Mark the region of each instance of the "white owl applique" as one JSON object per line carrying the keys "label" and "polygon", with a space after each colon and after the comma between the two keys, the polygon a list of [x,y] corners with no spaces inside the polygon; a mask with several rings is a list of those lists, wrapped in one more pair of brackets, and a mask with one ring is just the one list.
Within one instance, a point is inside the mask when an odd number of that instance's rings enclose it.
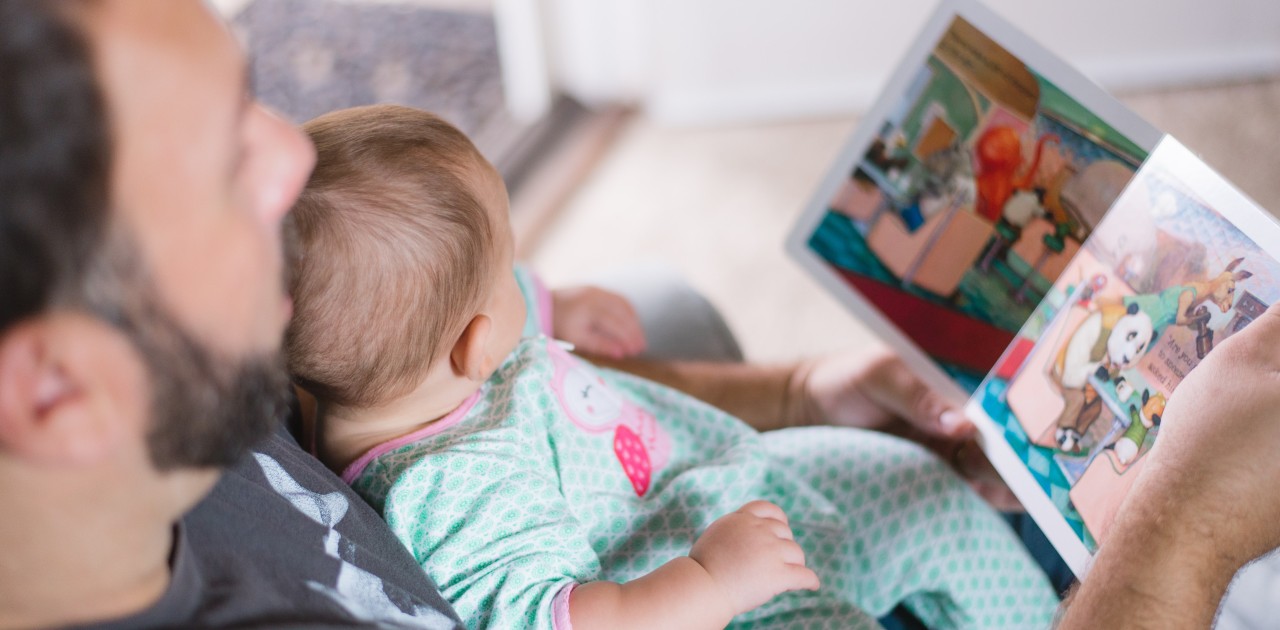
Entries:
{"label": "white owl applique", "polygon": [[547,347],[554,366],[552,388],[562,408],[573,423],[588,433],[601,433],[612,432],[614,453],[637,495],[643,497],[649,488],[653,475],[667,463],[671,449],[670,439],[651,414],[623,398],[607,386],[600,376],[552,340]]}

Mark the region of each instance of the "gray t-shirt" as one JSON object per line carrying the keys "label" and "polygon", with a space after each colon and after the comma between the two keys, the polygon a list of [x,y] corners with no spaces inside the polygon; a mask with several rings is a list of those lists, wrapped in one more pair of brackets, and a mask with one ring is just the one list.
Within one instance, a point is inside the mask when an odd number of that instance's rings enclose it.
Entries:
{"label": "gray t-shirt", "polygon": [[158,603],[138,615],[93,627],[98,629],[201,627],[270,628],[339,628],[364,627],[454,630],[462,625],[417,563],[393,536],[380,518],[339,479],[308,454],[282,429],[224,475],[208,497],[189,513],[176,528],[171,585]]}

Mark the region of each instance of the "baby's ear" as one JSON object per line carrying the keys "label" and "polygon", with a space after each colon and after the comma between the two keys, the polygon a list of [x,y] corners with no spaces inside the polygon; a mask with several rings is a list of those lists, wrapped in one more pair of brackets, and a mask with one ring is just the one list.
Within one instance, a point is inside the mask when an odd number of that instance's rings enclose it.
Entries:
{"label": "baby's ear", "polygon": [[486,379],[490,370],[487,348],[493,325],[491,318],[484,314],[478,314],[467,325],[452,349],[449,356],[452,371],[457,376],[478,382]]}

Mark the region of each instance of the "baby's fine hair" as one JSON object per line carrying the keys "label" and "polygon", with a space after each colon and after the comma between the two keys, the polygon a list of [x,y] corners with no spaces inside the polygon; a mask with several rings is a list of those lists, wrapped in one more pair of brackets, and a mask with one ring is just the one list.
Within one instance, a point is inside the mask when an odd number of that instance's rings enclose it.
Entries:
{"label": "baby's fine hair", "polygon": [[433,114],[407,107],[382,105],[336,110],[303,125],[316,147],[317,164],[286,225],[289,259],[289,285],[295,308],[284,343],[287,365],[295,381],[323,401],[361,409],[405,395],[420,383],[431,363],[448,353],[472,317],[481,310],[497,260],[493,249],[494,227],[478,192],[496,173],[462,132]]}

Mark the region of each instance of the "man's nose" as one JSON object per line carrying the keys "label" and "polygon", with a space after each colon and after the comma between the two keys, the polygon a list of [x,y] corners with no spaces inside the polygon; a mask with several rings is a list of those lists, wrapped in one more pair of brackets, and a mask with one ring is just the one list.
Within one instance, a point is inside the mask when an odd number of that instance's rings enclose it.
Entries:
{"label": "man's nose", "polygon": [[297,200],[315,164],[316,156],[314,146],[305,134],[264,106],[258,105],[256,114],[260,117],[262,128],[262,149],[266,154],[259,174],[262,178],[258,207],[264,221],[272,225],[278,224]]}

